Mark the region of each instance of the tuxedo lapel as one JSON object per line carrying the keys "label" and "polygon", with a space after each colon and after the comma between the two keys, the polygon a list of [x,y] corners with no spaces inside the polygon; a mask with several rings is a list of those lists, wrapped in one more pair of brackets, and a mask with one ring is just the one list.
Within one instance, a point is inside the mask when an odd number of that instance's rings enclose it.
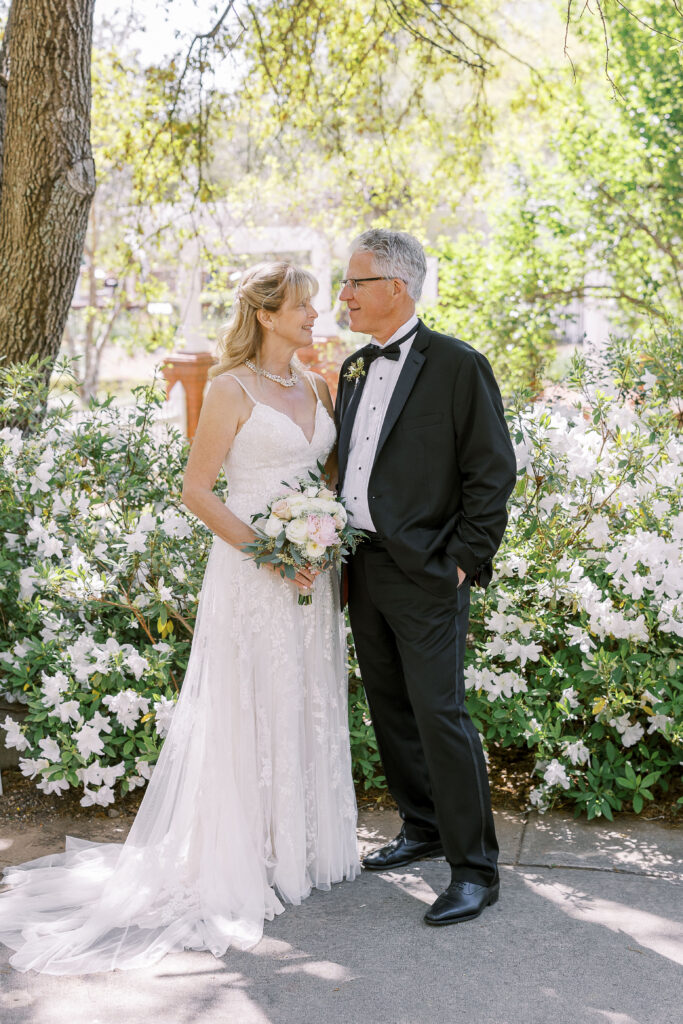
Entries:
{"label": "tuxedo lapel", "polygon": [[375,463],[386,440],[400,415],[409,396],[425,361],[425,352],[429,344],[429,331],[420,320],[418,327],[418,331],[404,364],[396,384],[385,415],[379,438],[375,455]]}
{"label": "tuxedo lapel", "polygon": [[338,447],[339,484],[343,482],[347,463],[351,436],[365,380],[365,374],[355,381],[353,385],[349,384],[352,391],[350,399],[344,404],[343,399],[340,415]]}

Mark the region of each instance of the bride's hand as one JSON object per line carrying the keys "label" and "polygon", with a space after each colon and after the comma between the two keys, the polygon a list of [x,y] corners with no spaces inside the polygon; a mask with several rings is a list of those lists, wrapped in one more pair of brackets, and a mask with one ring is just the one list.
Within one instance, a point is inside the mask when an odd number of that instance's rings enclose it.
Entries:
{"label": "bride's hand", "polygon": [[298,569],[293,581],[297,588],[300,594],[305,595],[309,593],[313,585],[314,581],[320,570],[314,568],[309,566]]}
{"label": "bride's hand", "polygon": [[[293,578],[284,577],[289,582],[294,585],[301,595],[305,595],[309,593],[316,577],[321,571],[310,566],[298,568],[296,574]],[[282,576],[279,566],[270,565],[271,570]]]}

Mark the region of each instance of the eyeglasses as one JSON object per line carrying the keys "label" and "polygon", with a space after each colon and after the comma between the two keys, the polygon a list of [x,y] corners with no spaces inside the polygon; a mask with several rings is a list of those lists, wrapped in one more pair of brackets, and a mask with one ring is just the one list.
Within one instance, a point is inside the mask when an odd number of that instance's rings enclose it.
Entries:
{"label": "eyeglasses", "polygon": [[359,279],[350,278],[342,280],[340,290],[343,290],[346,286],[350,287],[352,291],[356,291],[360,283],[372,282],[382,280],[404,280],[391,276],[378,276],[374,277],[370,277]]}

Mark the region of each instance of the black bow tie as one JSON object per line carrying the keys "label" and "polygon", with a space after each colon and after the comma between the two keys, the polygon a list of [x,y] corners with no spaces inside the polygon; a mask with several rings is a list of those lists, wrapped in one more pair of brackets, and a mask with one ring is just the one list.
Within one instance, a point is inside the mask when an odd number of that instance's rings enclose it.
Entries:
{"label": "black bow tie", "polygon": [[400,345],[416,333],[417,326],[414,326],[404,335],[387,346],[382,347],[376,344],[371,343],[367,345],[361,350],[360,354],[364,360],[366,367],[369,367],[375,359],[383,357],[396,362],[400,357]]}

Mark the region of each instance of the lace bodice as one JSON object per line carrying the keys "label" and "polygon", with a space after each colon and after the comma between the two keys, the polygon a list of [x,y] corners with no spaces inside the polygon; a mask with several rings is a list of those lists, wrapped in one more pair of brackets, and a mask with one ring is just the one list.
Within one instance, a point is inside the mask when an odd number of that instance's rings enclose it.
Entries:
{"label": "lace bodice", "polygon": [[318,461],[324,463],[335,442],[336,434],[334,423],[321,401],[317,402],[313,435],[309,443],[300,426],[284,413],[265,403],[258,402],[246,391],[254,404],[251,415],[239,431],[224,462],[224,470],[228,485],[227,505],[242,521],[249,522],[251,515],[265,510],[266,505],[283,491],[283,481],[294,485],[298,478],[306,477],[310,469],[317,472],[316,465]]}

